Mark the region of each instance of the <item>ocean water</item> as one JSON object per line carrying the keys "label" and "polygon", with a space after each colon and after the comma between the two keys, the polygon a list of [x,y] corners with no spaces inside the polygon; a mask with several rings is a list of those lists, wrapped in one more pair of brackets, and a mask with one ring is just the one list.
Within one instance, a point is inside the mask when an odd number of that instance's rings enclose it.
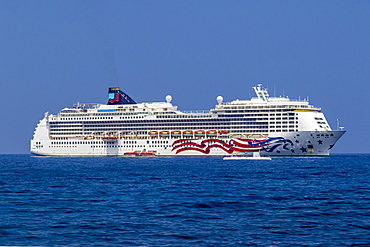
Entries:
{"label": "ocean water", "polygon": [[127,158],[111,157],[97,158],[37,157],[29,155],[0,155],[0,245],[5,246],[370,246],[370,154],[357,155],[335,155],[319,158],[275,158],[271,161],[224,161],[220,158],[171,158],[139,157]]}

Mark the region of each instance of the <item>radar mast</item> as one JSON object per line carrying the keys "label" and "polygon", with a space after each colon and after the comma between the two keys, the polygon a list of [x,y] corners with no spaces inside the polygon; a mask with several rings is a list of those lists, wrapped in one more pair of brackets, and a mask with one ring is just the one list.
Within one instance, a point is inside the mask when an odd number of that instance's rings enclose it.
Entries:
{"label": "radar mast", "polygon": [[263,88],[262,89],[262,84],[258,84],[257,87],[253,87],[254,90],[258,98],[263,101],[268,101],[269,95],[267,89]]}

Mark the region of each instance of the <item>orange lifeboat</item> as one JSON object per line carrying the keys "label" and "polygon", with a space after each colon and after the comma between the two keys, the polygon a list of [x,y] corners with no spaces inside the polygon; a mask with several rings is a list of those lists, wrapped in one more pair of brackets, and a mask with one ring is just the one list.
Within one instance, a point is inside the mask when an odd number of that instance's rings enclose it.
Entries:
{"label": "orange lifeboat", "polygon": [[193,135],[193,131],[184,131],[183,134],[185,136],[192,136]]}
{"label": "orange lifeboat", "polygon": [[161,134],[159,135],[164,136],[169,136],[170,132],[168,131],[163,131],[159,133]]}
{"label": "orange lifeboat", "polygon": [[137,152],[125,152],[124,155],[129,156],[136,156],[140,154]]}
{"label": "orange lifeboat", "polygon": [[172,131],[171,134],[173,136],[181,136],[181,132],[179,131]]}
{"label": "orange lifeboat", "polygon": [[147,133],[152,136],[154,135],[158,135],[158,132],[156,131],[151,131]]}
{"label": "orange lifeboat", "polygon": [[117,138],[118,137],[110,136],[108,137],[102,137],[103,140],[116,140]]}
{"label": "orange lifeboat", "polygon": [[205,133],[205,131],[201,130],[197,130],[199,131],[195,131],[195,135],[198,136],[203,136]]}
{"label": "orange lifeboat", "polygon": [[220,134],[228,134],[230,132],[223,130],[222,131],[221,129]]}
{"label": "orange lifeboat", "polygon": [[209,130],[211,131],[207,131],[207,135],[210,136],[216,136],[217,135],[217,131],[215,130]]}

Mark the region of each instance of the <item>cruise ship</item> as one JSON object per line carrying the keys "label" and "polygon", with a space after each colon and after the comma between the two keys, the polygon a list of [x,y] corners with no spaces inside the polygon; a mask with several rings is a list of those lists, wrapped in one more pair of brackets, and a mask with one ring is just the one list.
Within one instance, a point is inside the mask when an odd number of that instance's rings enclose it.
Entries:
{"label": "cruise ship", "polygon": [[126,157],[159,156],[213,156],[252,155],[255,151],[266,156],[320,156],[329,155],[331,150],[337,141],[346,132],[342,128],[335,130],[331,128],[320,108],[310,105],[308,100],[293,100],[286,97],[270,97],[267,90],[260,84],[252,88],[257,96],[247,100],[236,100],[225,103],[222,96],[216,97],[217,103],[214,108],[207,111],[182,111],[171,103],[172,97],[167,95],[164,102],[152,102],[136,103],[132,98],[117,87],[109,88],[107,104],[82,104],[78,103],[72,107],[63,109],[56,115],[46,112],[43,118],[38,123],[30,144],[31,153],[36,155],[53,156],[122,156]]}

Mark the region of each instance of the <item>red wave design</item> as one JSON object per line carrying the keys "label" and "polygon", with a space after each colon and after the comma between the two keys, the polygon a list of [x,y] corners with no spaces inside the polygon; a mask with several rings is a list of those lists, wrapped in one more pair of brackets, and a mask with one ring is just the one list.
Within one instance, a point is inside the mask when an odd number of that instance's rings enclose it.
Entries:
{"label": "red wave design", "polygon": [[217,147],[222,149],[226,152],[230,154],[233,152],[233,151],[217,144],[212,144],[214,145],[209,146],[205,149],[204,150],[200,148],[196,147],[184,147],[177,150],[176,153],[177,154],[184,151],[191,150],[201,152],[205,154],[209,154],[211,149],[212,148]]}
{"label": "red wave design", "polygon": [[[174,142],[173,145],[172,151],[176,150],[176,154],[184,151],[191,150],[201,152],[207,154],[211,151],[209,150],[216,147],[221,149],[230,154],[235,151],[240,152],[249,152],[261,150],[264,148],[262,147],[269,145],[269,142],[258,146],[253,146],[239,142],[235,140],[230,140],[229,144],[224,141],[219,139],[208,139],[204,140],[199,144],[192,141],[198,139],[180,139]],[[244,139],[241,141],[255,142],[255,140],[251,139]],[[210,142],[217,142],[209,146],[205,145]],[[182,141],[184,143],[177,144]]]}

